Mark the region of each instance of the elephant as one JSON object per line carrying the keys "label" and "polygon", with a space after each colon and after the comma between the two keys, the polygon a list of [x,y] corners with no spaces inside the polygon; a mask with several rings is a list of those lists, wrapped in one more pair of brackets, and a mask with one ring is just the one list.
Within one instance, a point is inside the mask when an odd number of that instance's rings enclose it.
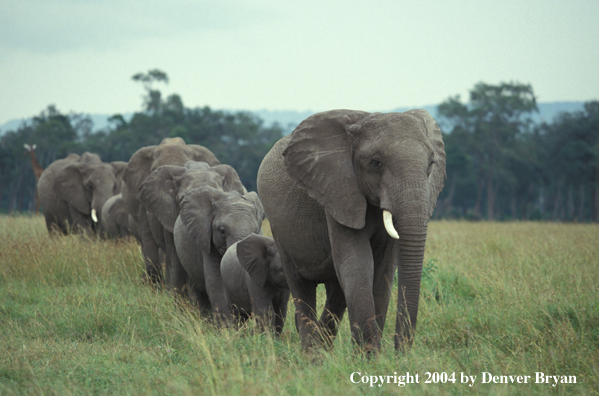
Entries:
{"label": "elephant", "polygon": [[263,328],[270,324],[276,335],[280,335],[283,329],[290,292],[284,275],[281,261],[273,239],[262,235],[251,234],[240,241],[235,243],[228,248],[222,259],[220,269],[232,312],[236,312],[236,317],[244,321],[253,313],[257,318],[259,325]]}
{"label": "elephant", "polygon": [[227,324],[230,318],[227,299],[220,272],[220,261],[226,250],[230,245],[252,233],[259,233],[264,216],[264,211],[256,193],[247,191],[239,179],[236,171],[229,165],[210,166],[206,163],[189,161],[184,167],[172,166],[161,166],[149,175],[140,188],[140,202],[146,208],[155,240],[166,253],[166,258],[170,265],[170,279],[168,283],[179,295],[184,296],[187,287],[199,305],[201,310],[218,312],[217,319]]}
{"label": "elephant", "polygon": [[[139,233],[146,272],[145,277],[151,284],[159,284],[163,282],[163,271],[159,256],[159,247],[152,233],[152,229],[145,206],[140,201],[140,188],[142,184],[152,171],[163,165],[173,165],[182,167],[187,161],[203,161],[212,166],[220,163],[213,153],[208,149],[199,145],[188,145],[180,138],[165,138],[159,145],[143,147],[133,154],[123,175],[122,195],[127,211],[138,224]],[[166,263],[167,267],[170,266],[167,254]],[[166,277],[170,276],[169,270]]]}
{"label": "elephant", "polygon": [[[445,167],[446,157],[440,128],[427,111],[418,109],[399,113],[371,113],[353,110],[333,110],[315,114],[302,121],[291,134],[279,140],[264,158],[258,173],[258,192],[269,220],[296,308],[296,320],[303,350],[311,350],[319,345],[332,346],[339,324],[347,307],[352,338],[361,350],[370,355],[379,351],[396,268],[398,268],[398,291],[397,314],[394,340],[396,350],[403,350],[412,343],[417,317],[422,269],[428,224],[446,177]],[[327,296],[322,316],[316,321],[316,285],[324,282]]]}
{"label": "elephant", "polygon": [[86,152],[80,156],[76,154],[72,154],[65,158],[55,161],[47,167],[40,177],[37,188],[48,231],[51,232],[55,229],[65,234],[71,231],[92,234],[98,231],[101,227],[101,214],[104,203],[112,196],[119,193],[119,188],[127,163],[122,161],[104,163],[97,154]]}
{"label": "elephant", "polygon": [[123,238],[132,235],[140,242],[138,226],[137,222],[133,218],[127,211],[125,207],[121,192],[120,193],[109,198],[103,206],[101,214],[102,231],[107,237],[114,238]]}

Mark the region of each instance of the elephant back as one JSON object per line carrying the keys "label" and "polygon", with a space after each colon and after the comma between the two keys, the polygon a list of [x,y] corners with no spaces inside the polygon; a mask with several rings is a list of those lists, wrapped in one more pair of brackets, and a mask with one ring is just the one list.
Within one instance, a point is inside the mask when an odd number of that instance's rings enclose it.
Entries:
{"label": "elephant back", "polygon": [[59,204],[59,200],[54,190],[53,186],[56,178],[60,171],[71,163],[79,160],[80,156],[77,154],[71,154],[65,158],[53,161],[45,170],[40,177],[37,183],[37,189],[43,214],[54,213],[59,213],[67,209],[63,208],[64,204]]}
{"label": "elephant back", "polygon": [[205,162],[212,166],[221,164],[215,155],[208,149],[200,145],[187,145],[180,139],[174,142],[170,141],[164,141],[160,145],[143,147],[133,154],[123,174],[122,193],[126,208],[136,221],[139,208],[140,189],[141,185],[153,170],[163,165],[167,165],[184,166],[187,161],[200,161]]}

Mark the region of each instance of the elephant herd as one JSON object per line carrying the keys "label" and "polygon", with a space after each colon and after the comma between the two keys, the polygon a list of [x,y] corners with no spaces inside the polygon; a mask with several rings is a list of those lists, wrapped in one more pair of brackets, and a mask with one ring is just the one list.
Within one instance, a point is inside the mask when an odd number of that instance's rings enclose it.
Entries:
{"label": "elephant herd", "polygon": [[[145,265],[145,277],[151,284],[165,283],[178,298],[190,299],[217,324],[228,325],[234,317],[244,320],[253,314],[263,330],[282,331],[291,294],[296,307],[295,322],[304,350],[331,345],[338,332],[339,324],[347,309],[353,341],[368,354],[380,350],[381,338],[397,269],[398,279],[395,347],[400,350],[411,343],[416,323],[427,227],[445,178],[445,153],[440,128],[425,110],[413,110],[402,113],[372,113],[348,110],[333,110],[312,115],[300,123],[293,133],[279,140],[263,160],[258,173],[257,192],[248,192],[231,166],[222,164],[209,149],[176,138],[163,140],[160,145],[141,148],[126,162],[103,163],[96,154],[71,155],[51,164],[38,180],[38,192],[48,231],[96,233],[112,236],[134,235],[140,243]],[[316,285],[324,283],[327,296],[321,318],[316,318]],[[273,237],[262,236],[261,224],[267,216]],[[164,272],[160,253],[164,253]]]}

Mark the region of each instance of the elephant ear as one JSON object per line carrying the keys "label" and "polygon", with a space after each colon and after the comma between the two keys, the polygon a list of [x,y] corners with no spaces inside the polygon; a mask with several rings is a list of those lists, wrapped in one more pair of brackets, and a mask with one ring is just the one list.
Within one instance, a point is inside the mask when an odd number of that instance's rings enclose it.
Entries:
{"label": "elephant ear", "polygon": [[192,160],[197,161],[205,162],[211,166],[219,165],[220,161],[216,157],[209,149],[203,146],[199,145],[186,145],[192,150],[193,156]]}
{"label": "elephant ear", "polygon": [[310,197],[314,199],[339,223],[355,229],[362,229],[365,225],[365,217],[367,205],[366,199],[360,191],[352,159],[352,136],[346,128],[370,114],[366,112],[347,110],[333,110],[326,112],[314,114],[299,124],[292,134],[289,143],[283,152],[285,168],[288,174],[297,184],[300,188],[305,189]]}
{"label": "elephant ear", "polygon": [[128,163],[123,161],[114,161],[110,163],[114,171],[115,177],[117,180],[117,185],[120,187],[121,182],[123,178],[123,175],[127,167]]}
{"label": "elephant ear", "polygon": [[223,191],[235,191],[242,195],[246,194],[247,191],[241,182],[237,172],[230,165],[222,164],[211,167],[223,177]]}
{"label": "elephant ear", "polygon": [[255,212],[257,217],[261,222],[265,220],[266,215],[262,204],[261,201],[258,196],[257,193],[252,191],[243,195],[242,198],[243,198],[253,203],[253,204],[255,208]]}
{"label": "elephant ear", "polygon": [[157,167],[145,180],[140,187],[140,201],[148,211],[155,215],[164,228],[168,231],[174,233],[174,225],[179,213],[179,209],[177,201],[177,195],[179,187],[179,179],[188,169],[183,167],[168,165]]}
{"label": "elephant ear", "polygon": [[63,200],[67,202],[78,211],[86,215],[91,213],[90,204],[87,198],[85,188],[83,185],[83,179],[81,173],[82,168],[88,166],[84,163],[71,163],[61,170],[56,177],[53,186],[54,192]]}
{"label": "elephant ear", "polygon": [[227,197],[225,193],[212,187],[206,186],[197,188],[186,191],[180,204],[180,217],[189,234],[198,244],[203,252],[210,253],[212,241],[212,230],[213,204]]}
{"label": "elephant ear", "polygon": [[268,242],[269,238],[255,234],[251,234],[239,242],[238,242],[236,247],[237,257],[242,268],[249,274],[253,281],[261,287],[264,287],[268,274],[270,261],[269,256],[269,244]]}
{"label": "elephant ear", "polygon": [[[153,153],[156,146],[149,146],[140,149],[133,154],[123,174],[123,181],[127,187],[127,193],[133,196],[135,200],[139,200],[139,189],[144,180],[149,176],[153,157]],[[130,211],[130,213],[136,213],[136,211]]]}
{"label": "elephant ear", "polygon": [[427,111],[422,109],[416,109],[405,112],[420,119],[424,124],[428,139],[433,147],[434,153],[434,160],[429,178],[430,187],[429,206],[429,217],[432,215],[435,208],[438,196],[444,185],[444,180],[446,177],[446,157],[442,135],[441,131],[437,123]]}

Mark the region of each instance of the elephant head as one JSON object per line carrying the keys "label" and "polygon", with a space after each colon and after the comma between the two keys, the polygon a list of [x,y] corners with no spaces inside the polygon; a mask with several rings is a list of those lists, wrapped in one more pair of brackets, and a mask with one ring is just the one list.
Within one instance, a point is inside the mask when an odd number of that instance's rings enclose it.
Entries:
{"label": "elephant head", "polygon": [[173,233],[175,221],[179,215],[181,203],[189,191],[197,188],[209,186],[221,191],[235,191],[242,195],[247,192],[241,182],[236,171],[230,165],[216,165],[212,167],[205,162],[189,161],[183,166],[163,165],[154,170],[140,186],[140,199],[148,211],[157,217],[161,224],[168,232]]}
{"label": "elephant head", "polygon": [[244,238],[252,233],[260,234],[262,222],[265,216],[263,207],[256,193],[250,192],[242,195],[236,191],[227,192],[210,186],[188,190],[180,203],[180,212],[181,220],[192,237],[204,252],[209,253],[215,249],[222,256],[232,244]]}
{"label": "elephant head", "polygon": [[268,287],[281,289],[288,288],[287,282],[283,272],[283,268],[280,257],[273,239],[265,236],[252,234],[237,243],[236,251],[238,260],[241,266],[249,275],[256,284],[261,287]]}
{"label": "elephant head", "polygon": [[398,241],[399,278],[398,311],[396,329],[396,346],[400,347],[404,341],[410,339],[410,331],[416,323],[422,266],[428,222],[436,205],[437,197],[443,186],[445,176],[445,154],[441,131],[429,113],[423,110],[413,110],[402,113],[371,113],[347,110],[335,110],[314,115],[305,120],[296,128],[283,152],[284,164],[287,174],[339,224],[354,230],[365,228],[368,208],[383,219],[384,226],[390,236]]}
{"label": "elephant head", "polygon": [[122,177],[127,163],[119,161],[110,163],[103,163],[96,154],[84,153],[78,161],[72,162],[60,170],[54,181],[53,188],[56,195],[61,199],[65,201],[74,209],[84,215],[89,216],[96,225],[101,217],[102,207],[110,197],[119,193]]}
{"label": "elephant head", "polygon": [[166,138],[157,146],[150,146],[139,149],[131,158],[123,177],[124,187],[123,196],[128,211],[137,221],[141,185],[152,172],[159,167],[165,165],[173,165],[181,167],[188,161],[200,161],[205,162],[210,166],[220,164],[212,152],[203,146],[197,145],[188,145],[180,138]]}

